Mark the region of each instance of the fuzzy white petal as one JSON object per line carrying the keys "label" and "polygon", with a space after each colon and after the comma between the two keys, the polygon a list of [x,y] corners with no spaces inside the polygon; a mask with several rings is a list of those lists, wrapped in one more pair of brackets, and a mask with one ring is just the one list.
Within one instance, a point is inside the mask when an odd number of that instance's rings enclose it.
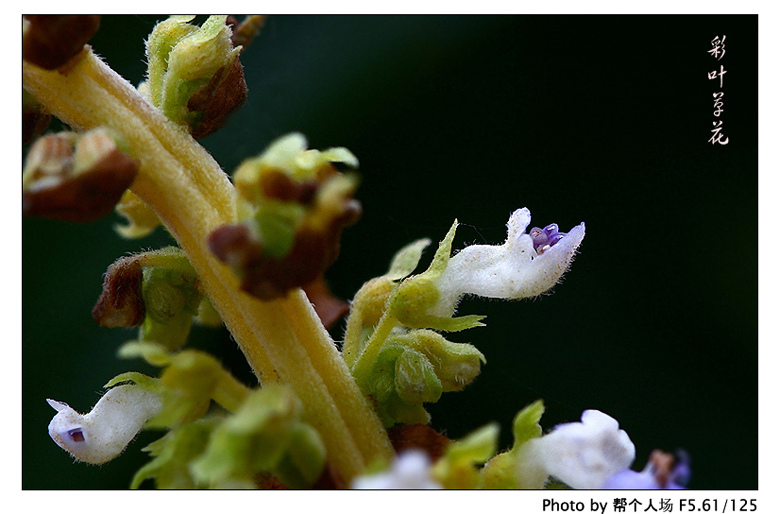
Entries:
{"label": "fuzzy white petal", "polygon": [[57,412],[48,427],[51,438],[62,448],[69,452],[78,460],[93,464],[101,464],[109,461],[118,456],[137,434],[148,420],[159,412],[162,406],[159,395],[142,389],[134,385],[122,385],[110,389],[97,403],[90,412],[85,415],[80,414],[65,403],[52,400],[46,400]]}
{"label": "fuzzy white petal", "polygon": [[620,430],[617,421],[602,412],[594,410],[588,410],[583,413],[581,422],[567,423],[555,427],[551,433],[529,442],[533,460],[551,476],[576,489],[594,489],[602,487],[606,480],[617,472],[630,466],[635,456],[635,447],[624,430]]}

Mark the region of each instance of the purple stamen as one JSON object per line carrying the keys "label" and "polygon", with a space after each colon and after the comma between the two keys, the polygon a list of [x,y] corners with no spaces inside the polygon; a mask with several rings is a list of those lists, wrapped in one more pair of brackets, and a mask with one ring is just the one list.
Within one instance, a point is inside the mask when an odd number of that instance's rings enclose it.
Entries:
{"label": "purple stamen", "polygon": [[81,428],[78,428],[70,430],[67,433],[74,442],[83,442],[85,439],[83,432]]}
{"label": "purple stamen", "polygon": [[537,253],[541,254],[548,249],[553,246],[567,234],[559,231],[558,225],[553,223],[547,226],[543,229],[536,227],[532,228],[529,234],[532,239],[534,248]]}

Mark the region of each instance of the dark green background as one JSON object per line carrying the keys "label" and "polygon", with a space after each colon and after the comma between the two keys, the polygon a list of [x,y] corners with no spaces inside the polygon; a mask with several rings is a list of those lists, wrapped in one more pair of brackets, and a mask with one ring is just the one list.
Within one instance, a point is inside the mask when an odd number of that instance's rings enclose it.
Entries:
{"label": "dark green background", "polygon": [[[272,139],[296,129],[307,135],[312,147],[346,146],[360,158],[363,181],[359,193],[366,214],[344,234],[341,258],[327,274],[337,294],[349,298],[365,280],[384,272],[393,252],[418,237],[442,238],[455,216],[462,224],[455,245],[504,241],[506,219],[515,208],[529,206],[537,226],[557,221],[563,231],[584,220],[588,233],[572,269],[551,296],[523,302],[464,301],[459,312],[487,314],[488,327],[453,335],[453,340],[473,342],[488,358],[482,374],[464,393],[448,393],[431,409],[434,426],[457,438],[493,419],[502,423],[503,445],[508,444],[512,416],[537,397],[546,400],[545,427],[578,419],[582,409],[597,408],[618,419],[637,446],[636,468],[641,468],[651,450],[685,448],[692,456],[693,489],[756,489],[758,444],[757,325],[758,50],[757,17],[623,16],[532,17],[274,16],[242,58],[250,90],[248,102],[221,132],[202,141],[229,173],[244,158],[259,153]],[[138,362],[116,360],[115,349],[134,332],[99,328],[89,317],[107,265],[126,252],[168,244],[164,232],[140,241],[121,241],[112,231],[116,217],[83,226],[40,220],[23,220],[23,488],[124,488],[147,457],[139,450],[160,434],[143,433],[119,459],[100,467],[77,464],[48,438],[46,427],[54,412],[44,401],[48,397],[66,401],[83,413],[99,398],[102,383],[124,370],[154,371]],[[143,39],[153,27],[154,17],[103,17],[101,30],[92,42],[94,50],[134,84],[143,79]],[[194,345],[216,352],[244,379],[252,379],[226,330],[196,329]],[[719,64],[725,67],[723,128],[730,141],[726,146],[708,144],[716,83],[706,77]],[[713,36],[726,34],[726,54],[718,64],[708,53]]]}

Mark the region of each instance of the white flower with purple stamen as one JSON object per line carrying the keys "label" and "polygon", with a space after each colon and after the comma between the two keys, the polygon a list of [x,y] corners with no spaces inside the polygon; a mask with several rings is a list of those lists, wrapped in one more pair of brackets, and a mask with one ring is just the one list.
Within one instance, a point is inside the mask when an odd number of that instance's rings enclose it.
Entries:
{"label": "white flower with purple stamen", "polygon": [[506,242],[501,245],[474,245],[465,248],[452,257],[436,281],[440,296],[431,313],[438,316],[451,316],[461,296],[471,294],[489,298],[506,299],[518,299],[538,296],[553,287],[561,278],[570,265],[585,234],[585,223],[580,223],[567,233],[559,232],[557,224],[548,225],[542,229],[534,227],[528,235],[525,231],[531,220],[530,209],[522,208],[512,214],[507,224],[508,232]]}

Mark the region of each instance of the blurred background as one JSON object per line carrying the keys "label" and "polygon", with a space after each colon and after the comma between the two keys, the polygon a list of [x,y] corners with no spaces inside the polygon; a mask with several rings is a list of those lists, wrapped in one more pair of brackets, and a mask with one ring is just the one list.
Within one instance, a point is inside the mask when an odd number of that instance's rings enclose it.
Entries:
{"label": "blurred background", "polygon": [[[757,268],[758,180],[758,24],[756,16],[272,16],[242,58],[250,91],[248,102],[221,131],[201,141],[229,173],[245,158],[259,153],[274,139],[293,130],[306,134],[313,149],[345,145],[361,160],[363,219],[344,233],[341,257],[326,275],[336,295],[349,299],[366,280],[385,272],[393,253],[416,238],[441,239],[456,216],[461,223],[455,245],[503,242],[510,212],[528,206],[538,227],[555,222],[565,231],[584,220],[588,233],[572,268],[550,296],[513,303],[472,299],[461,302],[460,314],[487,314],[487,327],[451,335],[451,340],[474,343],[488,358],[481,375],[464,393],[446,393],[431,409],[432,425],[455,439],[492,420],[502,423],[502,446],[511,445],[511,419],[523,406],[541,397],[545,402],[544,428],[579,419],[584,409],[598,409],[616,418],[638,448],[634,469],[641,469],[652,449],[685,449],[692,459],[692,489],[752,489],[758,487],[758,272]],[[46,427],[54,412],[44,400],[52,397],[86,413],[100,396],[101,385],[123,371],[156,372],[139,361],[118,361],[115,349],[136,332],[97,327],[90,314],[109,263],[126,253],[171,244],[163,230],[143,240],[122,241],[111,229],[120,219],[115,216],[83,226],[36,219],[23,219],[23,410],[22,415],[23,489],[123,489],[148,457],[140,449],[163,434],[143,432],[119,459],[100,467],[77,464],[48,438]],[[113,67],[135,85],[144,78],[144,40],[160,16],[105,16],[91,45]],[[215,353],[242,379],[252,384],[253,377],[227,331],[197,327],[191,344]],[[709,53],[713,37],[726,35],[726,55],[718,62]],[[721,119],[728,145],[709,144],[713,120]],[[713,92],[724,91],[722,117],[713,117]],[[706,75],[722,64],[725,70],[723,89]],[[344,332],[341,324],[332,331],[337,340]]]}

